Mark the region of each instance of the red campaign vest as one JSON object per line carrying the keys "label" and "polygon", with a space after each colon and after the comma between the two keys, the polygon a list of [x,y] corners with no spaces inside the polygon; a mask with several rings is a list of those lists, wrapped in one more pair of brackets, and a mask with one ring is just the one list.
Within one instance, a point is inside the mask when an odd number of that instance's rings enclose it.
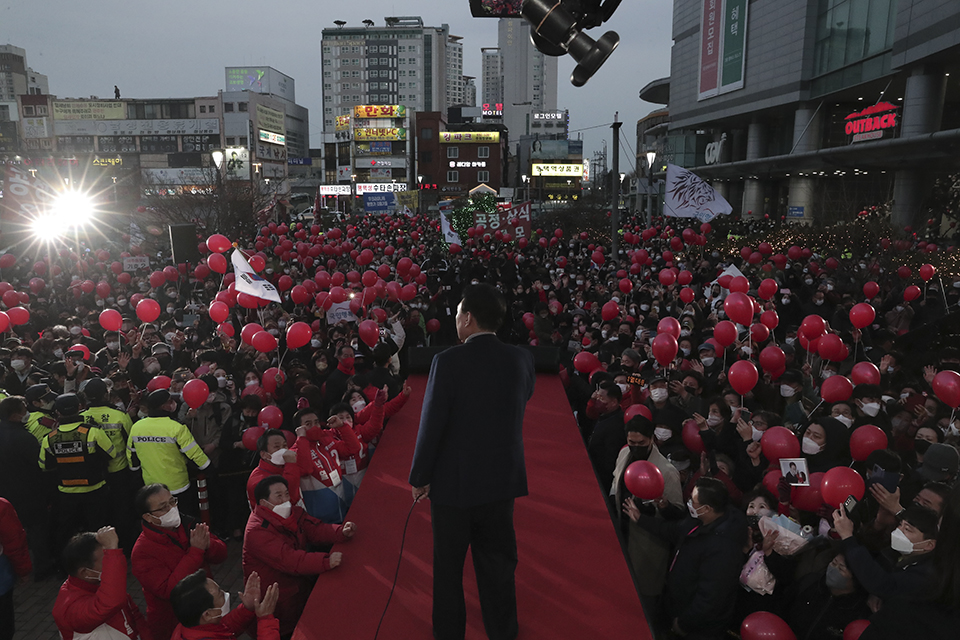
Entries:
{"label": "red campaign vest", "polygon": [[310,459],[314,466],[314,471],[310,474],[327,487],[333,487],[339,485],[342,481],[343,473],[338,452],[334,447],[336,442],[335,440],[324,446],[319,442],[312,442],[309,451]]}

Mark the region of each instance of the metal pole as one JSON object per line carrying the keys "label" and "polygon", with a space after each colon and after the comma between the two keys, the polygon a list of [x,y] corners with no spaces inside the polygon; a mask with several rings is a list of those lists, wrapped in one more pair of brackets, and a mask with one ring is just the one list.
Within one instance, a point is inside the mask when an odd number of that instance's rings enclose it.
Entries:
{"label": "metal pole", "polygon": [[652,190],[653,182],[653,167],[649,165],[648,170],[647,210],[646,223],[647,228],[652,226],[653,206],[653,194]]}
{"label": "metal pole", "polygon": [[613,130],[611,192],[611,259],[615,261],[618,259],[620,236],[619,238],[620,226],[619,204],[620,188],[619,161],[619,133],[622,123],[618,122],[618,113],[615,113],[614,123],[610,126]]}

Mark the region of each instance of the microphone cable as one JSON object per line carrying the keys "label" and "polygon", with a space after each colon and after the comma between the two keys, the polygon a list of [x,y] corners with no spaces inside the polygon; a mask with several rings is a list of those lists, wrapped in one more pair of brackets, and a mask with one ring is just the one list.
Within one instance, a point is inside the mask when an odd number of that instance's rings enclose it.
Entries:
{"label": "microphone cable", "polygon": [[407,516],[403,529],[399,556],[394,578],[383,612],[380,619],[373,640],[377,640],[381,626],[390,603],[398,580],[399,571],[402,560],[402,554],[409,521],[414,509],[419,501],[419,499],[413,502]]}

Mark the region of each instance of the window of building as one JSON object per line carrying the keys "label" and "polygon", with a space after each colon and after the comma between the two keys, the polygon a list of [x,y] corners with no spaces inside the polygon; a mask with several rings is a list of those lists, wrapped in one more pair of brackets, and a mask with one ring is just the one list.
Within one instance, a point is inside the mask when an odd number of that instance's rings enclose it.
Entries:
{"label": "window of building", "polygon": [[248,142],[248,137],[246,136],[242,136],[238,138],[238,142],[240,146],[247,146]]}
{"label": "window of building", "polygon": [[241,112],[247,112],[248,110],[248,103],[246,102],[242,102],[238,103],[238,111]]}
{"label": "window of building", "polygon": [[413,69],[412,69],[408,71],[408,75],[412,77],[416,76],[417,75],[417,71]]}
{"label": "window of building", "polygon": [[433,134],[434,132],[432,128],[425,127],[421,129],[421,139],[427,140],[433,138]]}
{"label": "window of building", "polygon": [[417,87],[417,83],[415,82],[410,82],[408,86],[409,86],[409,88],[413,89]]}
{"label": "window of building", "polygon": [[459,183],[459,171],[447,171],[447,183]]}
{"label": "window of building", "polygon": [[407,74],[408,73],[404,70],[400,70],[397,74],[401,77],[405,77]]}
{"label": "window of building", "polygon": [[23,108],[23,115],[26,116],[31,116],[29,117],[35,116],[35,110],[33,105],[23,105],[22,110]]}
{"label": "window of building", "polygon": [[447,158],[459,158],[459,148],[456,146],[447,146]]}
{"label": "window of building", "polygon": [[405,52],[406,50],[406,46],[404,45],[399,45],[398,48],[398,52]]}
{"label": "window of building", "polygon": [[234,103],[224,103],[224,111],[225,113],[234,112]]}
{"label": "window of building", "polygon": [[36,105],[36,115],[39,116],[47,116],[48,114],[48,109],[46,105]]}
{"label": "window of building", "polygon": [[358,71],[355,71],[351,72],[351,77],[360,77],[360,72]]}
{"label": "window of building", "polygon": [[200,105],[199,109],[200,113],[206,113],[207,111],[207,109],[205,105]]}
{"label": "window of building", "polygon": [[330,71],[324,71],[323,73],[323,77],[326,78],[331,78],[332,76],[332,72]]}
{"label": "window of building", "polygon": [[226,137],[226,145],[229,146],[235,146],[236,142],[236,138],[234,137]]}
{"label": "window of building", "polygon": [[490,171],[477,171],[477,178],[478,182],[483,182],[485,183],[490,181]]}
{"label": "window of building", "polygon": [[477,150],[477,158],[490,158],[490,150],[489,146],[480,146]]}
{"label": "window of building", "polygon": [[216,105],[209,105],[208,112],[211,113],[211,114],[216,112]]}

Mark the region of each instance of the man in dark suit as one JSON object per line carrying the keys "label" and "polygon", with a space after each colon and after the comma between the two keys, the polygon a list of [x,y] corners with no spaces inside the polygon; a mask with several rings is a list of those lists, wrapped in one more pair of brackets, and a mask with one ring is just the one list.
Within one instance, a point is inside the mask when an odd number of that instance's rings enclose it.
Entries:
{"label": "man in dark suit", "polygon": [[533,393],[535,378],[533,357],[529,352],[502,343],[495,335],[507,310],[503,296],[491,285],[482,284],[466,287],[454,322],[462,344],[437,355],[433,361],[424,400],[420,426],[409,480],[415,501],[430,496],[434,544],[433,593],[433,629],[436,640],[462,639],[465,633],[466,617],[462,584],[464,560],[468,546],[472,551],[485,630],[492,640],[512,640],[518,633],[514,572],[518,561],[513,521],[514,498],[527,495],[522,433],[525,406]]}

